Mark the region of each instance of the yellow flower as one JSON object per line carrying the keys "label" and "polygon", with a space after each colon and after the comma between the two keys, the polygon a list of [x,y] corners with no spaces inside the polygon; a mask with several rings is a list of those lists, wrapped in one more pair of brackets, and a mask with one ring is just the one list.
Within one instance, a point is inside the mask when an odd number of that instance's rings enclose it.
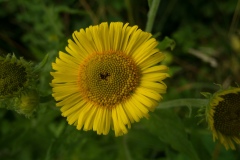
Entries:
{"label": "yellow flower", "polygon": [[153,110],[162,98],[161,94],[165,93],[167,87],[163,81],[169,75],[165,72],[169,69],[166,66],[158,64],[164,59],[164,55],[155,47],[158,45],[156,39],[152,38],[150,33],[143,32],[136,26],[131,27],[120,22],[113,22],[108,25],[108,23],[102,23],[99,25],[89,27],[73,33],[73,37],[74,41],[68,39],[68,46],[65,48],[68,54],[60,51],[55,63],[52,63],[52,66],[55,71],[51,73],[53,79],[51,84],[53,88],[53,96],[57,102],[57,106],[61,108],[62,116],[67,117],[67,120],[70,125],[75,125],[78,130],[82,129],[86,131],[93,130],[100,134],[108,134],[111,127],[115,131],[115,135],[119,136],[127,133],[127,125],[129,129],[134,121],[138,122],[143,117],[148,117],[148,112]]}
{"label": "yellow flower", "polygon": [[240,145],[240,104],[239,106],[240,98],[240,88],[229,88],[231,89],[221,90],[217,92],[211,97],[208,105],[206,108],[206,117],[209,127],[213,134],[213,138],[214,140],[219,139],[221,143],[225,146],[226,149],[229,149],[229,147],[235,151],[235,147],[234,142],[235,142]]}

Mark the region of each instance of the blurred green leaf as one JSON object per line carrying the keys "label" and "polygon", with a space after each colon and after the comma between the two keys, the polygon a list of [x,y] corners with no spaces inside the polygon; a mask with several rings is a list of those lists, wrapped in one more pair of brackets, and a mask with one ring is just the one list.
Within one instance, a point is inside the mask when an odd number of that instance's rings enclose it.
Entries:
{"label": "blurred green leaf", "polygon": [[154,113],[148,121],[145,121],[145,126],[149,129],[152,134],[156,135],[160,138],[159,139],[168,144],[174,149],[188,156],[189,160],[200,160],[191,142],[192,141],[189,141],[183,125],[181,122],[181,120],[177,117],[175,113],[170,110],[163,110],[165,109],[157,111],[155,114]]}
{"label": "blurred green leaf", "polygon": [[168,49],[169,48],[172,50],[175,48],[176,44],[174,40],[168,37],[166,37],[161,41],[159,43],[158,48],[163,51],[164,50]]}

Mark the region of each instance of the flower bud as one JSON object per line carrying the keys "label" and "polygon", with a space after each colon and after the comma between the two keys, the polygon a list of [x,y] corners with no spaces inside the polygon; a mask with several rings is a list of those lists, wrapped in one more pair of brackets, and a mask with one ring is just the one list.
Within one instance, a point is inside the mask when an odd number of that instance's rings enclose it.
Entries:
{"label": "flower bud", "polygon": [[0,56],[0,99],[2,99],[16,96],[17,95],[26,87],[28,87],[30,86],[29,81],[30,83],[31,71],[31,64],[27,62],[21,58],[19,60],[14,56],[16,55],[11,55],[9,54],[4,58]]}
{"label": "flower bud", "polygon": [[33,113],[36,109],[39,103],[39,95],[37,91],[35,90],[29,90],[22,92],[20,96],[15,98],[15,100],[14,107],[16,111],[20,114],[22,114],[26,116],[27,117],[31,117]]}

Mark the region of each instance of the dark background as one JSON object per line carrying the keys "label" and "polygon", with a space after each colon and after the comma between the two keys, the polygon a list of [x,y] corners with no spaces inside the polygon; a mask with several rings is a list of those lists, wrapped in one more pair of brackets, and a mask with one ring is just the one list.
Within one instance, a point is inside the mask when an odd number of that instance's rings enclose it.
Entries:
{"label": "dark background", "polygon": [[[108,136],[99,136],[93,131],[86,132],[76,130],[74,126],[69,126],[55,106],[55,102],[52,100],[45,103],[41,103],[35,117],[28,119],[10,110],[0,109],[0,160],[7,160],[15,159],[24,160],[59,160],[98,159],[121,160],[126,159],[131,160],[184,160],[205,159],[231,160],[240,159],[238,146],[236,151],[227,151],[217,142],[213,142],[211,133],[207,128],[206,123],[197,124],[200,120],[197,116],[197,108],[186,107],[178,107],[166,110],[157,109],[148,120],[142,120],[134,125],[126,136],[115,138],[112,131]],[[199,0],[170,0],[161,2],[156,17],[152,32],[158,41],[162,41],[167,36],[177,42],[174,50],[167,49],[163,51],[167,56],[163,63],[169,66],[171,77],[165,81],[168,86],[168,90],[164,97],[164,101],[169,101],[181,98],[204,98],[199,92],[215,92],[220,87],[214,84],[221,84],[224,88],[237,85],[240,79],[239,68],[240,52],[240,35],[239,24],[240,4],[239,0],[215,0],[211,1]],[[63,1],[59,0],[0,0],[0,55],[5,55],[12,52],[17,56],[38,64],[48,53],[49,59],[39,75],[39,90],[43,96],[51,94],[50,80],[51,62],[53,62],[59,50],[63,51],[73,31],[103,22],[119,21],[128,22],[132,25],[137,25],[144,31],[147,22],[148,4],[146,0],[131,1],[127,0],[78,0]]]}

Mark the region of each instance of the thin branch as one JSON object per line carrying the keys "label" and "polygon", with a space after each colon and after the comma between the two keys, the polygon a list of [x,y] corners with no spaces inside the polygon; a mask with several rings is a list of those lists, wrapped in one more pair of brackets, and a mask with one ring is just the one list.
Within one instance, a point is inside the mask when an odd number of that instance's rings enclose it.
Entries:
{"label": "thin branch", "polygon": [[161,0],[153,0],[151,4],[150,9],[148,13],[148,18],[146,27],[145,31],[147,32],[151,32],[153,27],[153,25],[156,15],[158,8],[159,5]]}
{"label": "thin branch", "polygon": [[208,99],[200,99],[188,98],[186,99],[178,99],[165,102],[161,102],[157,107],[157,109],[166,109],[176,107],[188,106],[193,107],[201,107],[207,105],[208,101]]}
{"label": "thin branch", "polygon": [[89,15],[93,22],[93,24],[98,24],[98,20],[99,22],[98,18],[91,8],[90,5],[85,1],[87,0],[80,0],[80,3]]}

